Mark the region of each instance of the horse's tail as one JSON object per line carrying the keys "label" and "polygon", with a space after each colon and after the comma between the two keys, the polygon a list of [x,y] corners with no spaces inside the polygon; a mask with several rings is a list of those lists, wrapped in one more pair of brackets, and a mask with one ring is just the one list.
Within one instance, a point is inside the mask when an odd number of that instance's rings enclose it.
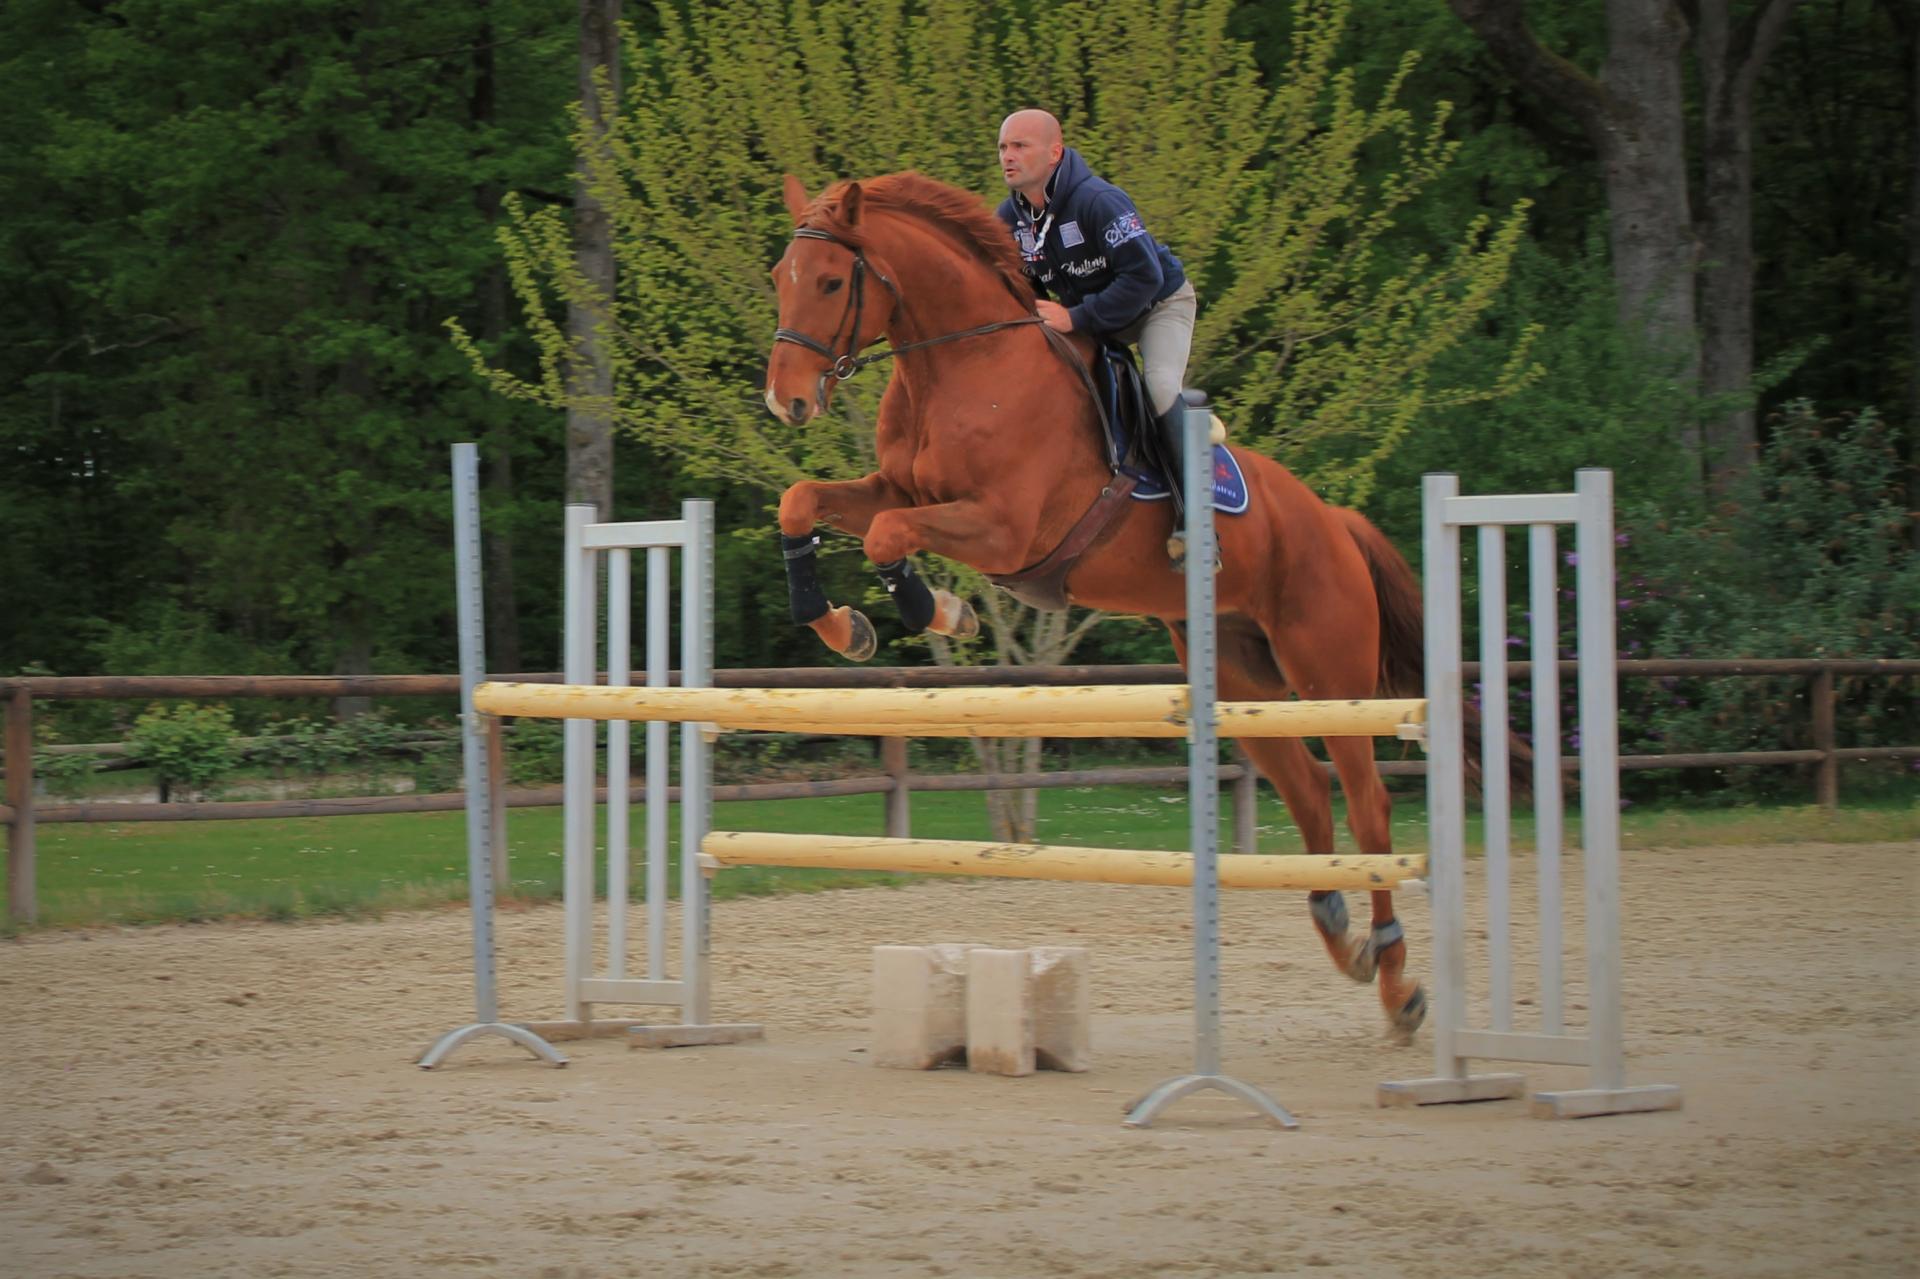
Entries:
{"label": "horse's tail", "polygon": [[1424,695],[1424,651],[1423,600],[1420,582],[1409,564],[1381,531],[1356,510],[1335,507],[1335,513],[1366,559],[1376,598],[1380,628],[1380,655],[1376,695],[1387,697],[1415,697]]}
{"label": "horse's tail", "polygon": [[[1336,513],[1367,561],[1379,611],[1380,659],[1376,696],[1410,697],[1425,696],[1423,598],[1420,582],[1408,562],[1379,529],[1357,511],[1335,507]],[[1509,773],[1511,793],[1522,796],[1532,793],[1532,752],[1525,740],[1509,733]],[[1469,785],[1479,787],[1482,723],[1476,705],[1464,706],[1465,772]]]}

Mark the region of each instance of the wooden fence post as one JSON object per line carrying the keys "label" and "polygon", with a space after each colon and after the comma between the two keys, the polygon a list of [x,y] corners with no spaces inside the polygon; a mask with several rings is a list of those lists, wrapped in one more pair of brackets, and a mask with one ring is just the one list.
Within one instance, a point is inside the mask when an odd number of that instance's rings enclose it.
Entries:
{"label": "wooden fence post", "polygon": [[1234,851],[1239,854],[1253,854],[1257,852],[1258,826],[1257,811],[1259,774],[1251,758],[1236,741],[1233,755],[1242,772],[1234,781],[1232,796]]}
{"label": "wooden fence post", "polygon": [[34,818],[34,794],[32,696],[25,688],[17,688],[7,704],[5,738],[6,796],[13,815],[8,828],[7,879],[10,921],[17,925],[32,925],[37,919],[36,862],[36,836]]}
{"label": "wooden fence post", "polygon": [[486,716],[486,765],[488,781],[489,812],[492,876],[496,893],[505,893],[510,887],[510,864],[506,833],[506,810],[503,720],[496,716]]}
{"label": "wooden fence post", "polygon": [[1812,680],[1810,695],[1812,726],[1812,746],[1823,753],[1823,759],[1816,766],[1815,785],[1817,805],[1830,812],[1838,811],[1838,757],[1835,750],[1835,680],[1831,670],[1821,670]]}
{"label": "wooden fence post", "polygon": [[880,751],[882,766],[893,783],[893,788],[885,794],[885,825],[887,838],[911,838],[910,809],[910,790],[911,776],[908,765],[908,742],[906,738],[886,737],[880,739]]}

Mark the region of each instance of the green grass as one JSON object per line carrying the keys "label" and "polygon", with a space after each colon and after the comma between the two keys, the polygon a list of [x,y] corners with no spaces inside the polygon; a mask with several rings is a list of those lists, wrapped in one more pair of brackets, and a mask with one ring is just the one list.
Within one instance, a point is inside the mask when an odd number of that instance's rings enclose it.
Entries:
{"label": "green grass", "polygon": [[[229,916],[283,920],[324,916],[369,916],[392,910],[435,907],[465,902],[466,858],[463,817],[458,812],[253,821],[44,825],[38,828],[40,923],[50,927],[193,921]],[[1855,842],[1920,839],[1920,815],[1912,804],[1851,806],[1834,817],[1813,808],[1630,808],[1623,816],[1623,840],[1630,848],[1667,848],[1814,841]],[[1040,837],[1046,843],[1176,849],[1187,842],[1185,791],[1150,787],[1105,787],[1040,792]],[[877,796],[717,804],[716,828],[845,834],[882,834],[882,802]],[[559,896],[561,817],[558,809],[520,809],[508,815],[514,899],[543,900]],[[724,897],[908,882],[907,875],[741,867],[718,876],[714,895]],[[983,799],[976,794],[923,794],[913,797],[914,834],[931,838],[987,839]],[[1304,852],[1282,805],[1262,790],[1260,848],[1266,852]],[[1415,851],[1425,848],[1425,813],[1417,797],[1403,796],[1395,802],[1395,847]],[[1531,818],[1520,812],[1512,837],[1517,848],[1532,844]],[[1222,848],[1231,847],[1223,794]],[[1469,841],[1478,846],[1478,816],[1470,824]],[[636,839],[644,826],[634,812]]]}

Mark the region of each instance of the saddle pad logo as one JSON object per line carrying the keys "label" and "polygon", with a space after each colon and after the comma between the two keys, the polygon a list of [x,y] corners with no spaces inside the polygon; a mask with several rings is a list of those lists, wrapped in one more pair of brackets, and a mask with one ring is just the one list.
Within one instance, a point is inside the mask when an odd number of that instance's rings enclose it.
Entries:
{"label": "saddle pad logo", "polygon": [[[1247,512],[1251,503],[1245,479],[1237,461],[1226,445],[1213,445],[1213,495],[1215,511],[1224,515],[1238,515]],[[1141,477],[1132,497],[1138,501],[1165,501],[1171,496],[1164,477],[1157,474],[1138,473]]]}
{"label": "saddle pad logo", "polygon": [[1084,236],[1076,221],[1062,223],[1059,229],[1062,247],[1067,248],[1077,247],[1084,244]]}
{"label": "saddle pad logo", "polygon": [[1123,214],[1108,225],[1103,234],[1105,243],[1111,248],[1147,234],[1139,213],[1131,210]]}

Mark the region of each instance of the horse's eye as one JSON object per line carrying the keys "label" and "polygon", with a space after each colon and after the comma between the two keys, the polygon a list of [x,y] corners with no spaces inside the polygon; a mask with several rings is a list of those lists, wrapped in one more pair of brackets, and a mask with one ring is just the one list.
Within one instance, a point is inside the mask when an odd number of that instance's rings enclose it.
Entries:
{"label": "horse's eye", "polygon": [[839,291],[844,286],[844,281],[839,278],[830,278],[824,282],[822,288],[824,293],[830,295]]}

